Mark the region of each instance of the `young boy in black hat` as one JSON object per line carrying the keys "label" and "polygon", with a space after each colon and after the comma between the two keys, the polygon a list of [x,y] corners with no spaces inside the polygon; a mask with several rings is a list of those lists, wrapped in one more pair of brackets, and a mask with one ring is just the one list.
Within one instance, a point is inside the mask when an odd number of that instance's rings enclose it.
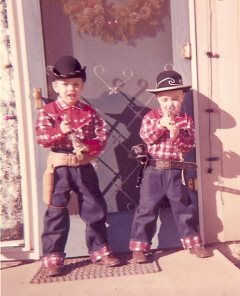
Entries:
{"label": "young boy in black hat", "polygon": [[133,252],[133,262],[140,263],[148,262],[145,254],[150,250],[152,239],[155,231],[156,223],[158,216],[159,205],[164,196],[168,196],[172,210],[178,229],[183,247],[189,249],[191,254],[195,254],[199,258],[209,257],[209,254],[202,244],[202,240],[196,225],[196,211],[193,205],[189,201],[184,180],[183,169],[196,169],[195,163],[187,163],[183,161],[186,153],[195,147],[195,133],[193,121],[191,117],[180,112],[181,106],[185,96],[186,92],[190,90],[191,85],[183,86],[181,75],[174,71],[163,71],[157,77],[157,85],[155,89],[147,89],[147,91],[155,94],[160,105],[160,109],[152,110],[144,116],[140,130],[140,136],[147,146],[149,155],[148,166],[144,172],[142,184],[140,190],[140,201],[135,213],[132,227],[130,243],[130,248]]}
{"label": "young boy in black hat", "polygon": [[79,209],[79,214],[86,224],[86,242],[92,262],[98,262],[109,267],[119,265],[120,261],[113,256],[107,241],[107,233],[105,224],[107,207],[99,187],[97,175],[90,161],[98,157],[105,147],[107,136],[106,124],[102,117],[91,107],[79,101],[83,90],[86,79],[86,70],[74,57],[66,56],[57,61],[55,65],[48,67],[49,73],[53,80],[52,84],[53,88],[58,95],[57,100],[43,107],[39,113],[36,125],[37,143],[45,147],[50,147],[51,149],[47,163],[47,169],[44,174],[44,200],[49,205],[44,217],[44,230],[42,236],[42,242],[43,254],[41,260],[46,270],[47,275],[52,276],[62,275],[64,260],[64,251],[68,236],[70,226],[67,205],[69,201],[71,191],[75,191],[78,197]]}

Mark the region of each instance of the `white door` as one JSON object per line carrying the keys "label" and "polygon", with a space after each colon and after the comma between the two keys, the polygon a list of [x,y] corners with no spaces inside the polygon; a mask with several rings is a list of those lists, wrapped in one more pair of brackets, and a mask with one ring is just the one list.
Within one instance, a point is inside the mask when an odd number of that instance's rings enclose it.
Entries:
{"label": "white door", "polygon": [[[168,7],[169,0],[162,7],[163,27],[158,33],[134,39],[132,46],[120,40],[115,44],[104,42],[98,37],[83,35],[81,39],[76,32],[76,26],[63,12],[63,4],[57,0],[19,0],[14,0],[13,5],[19,16],[15,21],[19,26],[15,25],[14,30],[22,35],[14,36],[21,46],[17,53],[22,62],[19,66],[20,76],[25,75],[23,80],[24,90],[19,86],[22,96],[28,97],[27,102],[22,101],[25,107],[22,116],[26,116],[28,120],[23,122],[23,127],[27,146],[22,153],[26,155],[31,149],[31,162],[26,173],[26,177],[30,182],[30,195],[26,202],[29,207],[29,211],[35,211],[34,215],[28,215],[28,222],[31,226],[29,230],[29,235],[33,241],[32,247],[36,254],[41,253],[40,243],[39,239],[42,231],[42,219],[46,207],[42,200],[42,176],[45,168],[47,149],[37,146],[34,131],[34,125],[38,111],[35,107],[35,102],[32,94],[35,88],[41,88],[42,96],[46,98],[54,99],[54,95],[51,90],[46,79],[46,66],[51,65],[60,57],[64,55],[72,55],[79,59],[82,65],[87,65],[87,81],[84,93],[84,99],[90,104],[99,109],[108,123],[110,135],[106,150],[98,163],[98,173],[101,187],[108,205],[109,239],[114,251],[126,251],[128,247],[128,239],[134,210],[138,203],[139,191],[136,187],[137,165],[134,161],[128,159],[127,154],[132,146],[138,144],[140,140],[138,133],[142,117],[148,109],[157,107],[154,96],[149,95],[144,89],[154,86],[157,74],[164,69],[165,64],[174,64],[174,70],[181,72],[185,84],[191,84],[191,70],[190,60],[183,58],[183,45],[189,41],[188,6],[188,0],[170,1],[172,7]],[[180,245],[177,231],[168,206],[161,208],[161,222],[157,225],[159,230],[154,238],[153,247],[174,247]],[[87,255],[84,238],[84,225],[78,217],[73,198],[69,206],[71,217],[71,229],[66,250],[68,256],[74,256]],[[192,114],[192,96],[188,96],[186,107],[190,106],[187,112]],[[193,202],[197,204],[197,193],[190,192]],[[194,152],[189,155],[189,159],[194,160]],[[120,87],[115,88],[123,81]],[[28,125],[28,134],[26,131]]]}

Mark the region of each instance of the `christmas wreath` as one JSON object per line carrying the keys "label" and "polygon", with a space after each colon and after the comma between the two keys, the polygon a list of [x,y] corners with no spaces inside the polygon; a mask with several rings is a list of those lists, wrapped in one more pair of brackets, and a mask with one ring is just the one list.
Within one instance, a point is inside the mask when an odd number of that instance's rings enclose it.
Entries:
{"label": "christmas wreath", "polygon": [[63,12],[67,15],[76,23],[78,32],[81,37],[83,33],[94,36],[99,36],[104,42],[115,43],[119,41],[128,42],[134,38],[140,38],[138,37],[148,36],[154,32],[156,32],[163,27],[161,15],[161,7],[164,0],[121,0],[117,1],[119,4],[112,3],[105,0],[61,0],[63,3]]}

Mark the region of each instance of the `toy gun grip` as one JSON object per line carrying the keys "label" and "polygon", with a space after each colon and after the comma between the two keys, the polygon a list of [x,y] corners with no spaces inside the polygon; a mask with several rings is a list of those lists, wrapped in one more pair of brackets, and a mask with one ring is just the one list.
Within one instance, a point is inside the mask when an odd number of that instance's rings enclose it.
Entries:
{"label": "toy gun grip", "polygon": [[174,121],[174,117],[173,112],[174,108],[173,107],[169,107],[168,112],[168,116],[170,117],[171,121]]}
{"label": "toy gun grip", "polygon": [[63,116],[64,121],[66,121],[70,122],[70,120],[68,114],[65,112]]}
{"label": "toy gun grip", "polygon": [[[174,116],[173,112],[174,108],[171,106],[170,106],[168,111],[168,115],[170,118],[172,122],[170,125],[173,126],[175,125],[175,122],[173,122],[174,120]],[[170,132],[170,137],[172,140],[173,136],[171,132],[171,129]]]}
{"label": "toy gun grip", "polygon": [[[68,134],[68,136],[72,143],[74,149],[76,149],[78,147],[86,147],[86,145],[81,142],[76,135],[74,131],[72,131],[72,132]],[[70,121],[68,116],[66,112],[65,112],[63,116],[64,120],[69,121]],[[76,155],[81,156],[83,152],[81,152]]]}

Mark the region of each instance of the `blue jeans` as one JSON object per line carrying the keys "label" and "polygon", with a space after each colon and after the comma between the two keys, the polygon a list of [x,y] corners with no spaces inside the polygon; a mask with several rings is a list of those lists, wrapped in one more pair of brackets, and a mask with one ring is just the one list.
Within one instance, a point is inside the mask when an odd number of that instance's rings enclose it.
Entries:
{"label": "blue jeans", "polygon": [[72,190],[76,192],[78,198],[79,210],[79,215],[86,224],[86,242],[89,252],[93,252],[98,250],[107,245],[107,233],[105,224],[107,209],[106,203],[99,188],[98,178],[94,169],[91,164],[75,167],[60,166],[56,168],[54,174],[54,188],[51,205],[55,207],[49,206],[44,217],[44,230],[42,236],[42,241],[43,255],[51,253],[64,253],[70,227],[70,222],[68,209],[66,207],[70,198],[70,193]]}
{"label": "blue jeans", "polygon": [[154,167],[150,166],[145,169],[142,184],[140,190],[140,201],[134,216],[131,234],[131,241],[144,242],[150,244],[154,235],[161,201],[165,195],[169,198],[170,205],[176,222],[180,237],[183,238],[198,234],[197,215],[195,207],[191,203],[187,193],[187,188],[182,183],[182,171],[177,169],[157,169]]}

